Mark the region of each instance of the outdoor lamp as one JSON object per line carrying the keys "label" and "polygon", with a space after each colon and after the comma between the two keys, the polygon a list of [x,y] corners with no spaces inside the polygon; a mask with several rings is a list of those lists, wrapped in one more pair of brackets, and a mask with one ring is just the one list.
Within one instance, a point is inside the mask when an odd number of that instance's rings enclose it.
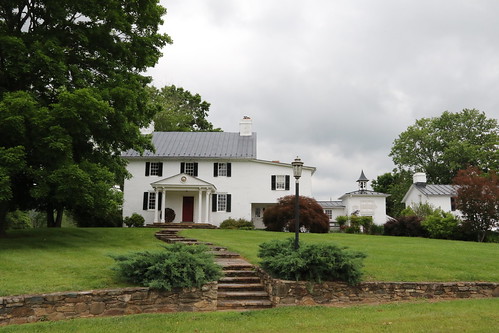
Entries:
{"label": "outdoor lamp", "polygon": [[301,176],[303,165],[303,163],[299,157],[297,157],[291,164],[293,168],[293,174],[296,180],[295,193],[295,238],[294,247],[296,251],[299,247],[299,179]]}

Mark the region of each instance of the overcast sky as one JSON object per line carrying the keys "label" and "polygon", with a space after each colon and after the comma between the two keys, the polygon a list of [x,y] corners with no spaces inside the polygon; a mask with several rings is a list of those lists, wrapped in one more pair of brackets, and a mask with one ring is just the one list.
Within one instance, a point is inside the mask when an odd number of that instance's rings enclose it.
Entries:
{"label": "overcast sky", "polygon": [[394,168],[389,153],[394,139],[418,118],[439,116],[443,111],[457,112],[465,108],[475,108],[486,113],[489,118],[499,118],[499,0],[347,0],[161,0],[168,12],[162,30],[171,36],[174,43],[165,47],[163,57],[155,68],[148,72],[157,87],[174,84],[195,93],[211,104],[208,121],[228,132],[237,132],[240,119],[246,115],[253,119],[253,130],[258,134],[258,158],[289,163],[298,155],[306,165],[317,167],[313,180],[313,195],[317,200],[336,199],[343,194],[357,189],[356,181],[362,169],[370,180]]}

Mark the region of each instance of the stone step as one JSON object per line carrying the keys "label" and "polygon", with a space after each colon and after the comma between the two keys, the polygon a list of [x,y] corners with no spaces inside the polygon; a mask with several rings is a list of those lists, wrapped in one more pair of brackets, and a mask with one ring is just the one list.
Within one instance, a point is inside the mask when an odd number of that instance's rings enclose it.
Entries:
{"label": "stone step", "polygon": [[259,283],[219,283],[218,286],[218,291],[220,292],[237,291],[260,291],[264,290],[263,284]]}
{"label": "stone step", "polygon": [[253,270],[225,270],[224,268],[223,272],[225,277],[245,276],[256,276],[256,272]]}
{"label": "stone step", "polygon": [[219,300],[217,306],[217,310],[240,310],[257,309],[272,308],[272,303],[268,300]]}
{"label": "stone step", "polygon": [[269,297],[266,291],[243,291],[239,292],[233,291],[231,292],[219,292],[218,295],[218,299],[251,299],[258,300],[262,299],[265,300],[269,300]]}
{"label": "stone step", "polygon": [[245,283],[260,283],[261,281],[259,277],[255,276],[230,276],[232,277],[225,276],[225,277],[220,278],[219,283],[229,284],[228,283],[240,284]]}
{"label": "stone step", "polygon": [[238,258],[241,256],[237,253],[228,251],[211,251],[211,252],[215,257],[222,258]]}
{"label": "stone step", "polygon": [[214,251],[225,251],[228,249],[226,248],[221,246],[211,245],[210,246],[211,250]]}

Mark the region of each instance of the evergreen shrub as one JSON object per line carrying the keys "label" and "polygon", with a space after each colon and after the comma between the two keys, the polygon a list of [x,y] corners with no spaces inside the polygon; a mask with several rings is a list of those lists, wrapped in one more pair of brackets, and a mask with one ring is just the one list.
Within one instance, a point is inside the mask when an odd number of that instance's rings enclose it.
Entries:
{"label": "evergreen shrub", "polygon": [[316,282],[329,281],[344,281],[351,285],[357,284],[361,281],[363,264],[362,259],[366,257],[364,253],[346,250],[346,247],[341,248],[333,244],[320,243],[318,244],[304,244],[302,241],[298,250],[294,250],[294,240],[291,238],[283,240],[274,240],[260,244],[258,255],[262,260],[259,265],[268,273],[275,278],[298,281],[303,280]]}
{"label": "evergreen shrub", "polygon": [[422,237],[426,237],[427,233],[421,224],[422,218],[414,215],[409,216],[402,216],[396,219],[392,219],[384,224],[384,235],[397,236]]}
{"label": "evergreen shrub", "polygon": [[113,269],[118,272],[119,276],[131,283],[155,289],[166,290],[171,290],[174,288],[183,288],[200,287],[208,282],[217,280],[222,276],[221,267],[214,262],[213,255],[206,251],[209,249],[205,246],[191,245],[177,243],[161,247],[164,249],[157,251],[148,251],[132,253],[126,255],[112,256],[116,260],[116,265]]}
{"label": "evergreen shrub", "polygon": [[129,227],[140,227],[144,226],[145,220],[141,215],[137,213],[133,213],[130,217],[125,217],[123,221],[124,224]]}
{"label": "evergreen shrub", "polygon": [[254,230],[254,224],[250,221],[246,220],[242,218],[237,219],[237,220],[232,218],[228,218],[221,223],[220,228],[223,229],[229,229],[250,230]]}

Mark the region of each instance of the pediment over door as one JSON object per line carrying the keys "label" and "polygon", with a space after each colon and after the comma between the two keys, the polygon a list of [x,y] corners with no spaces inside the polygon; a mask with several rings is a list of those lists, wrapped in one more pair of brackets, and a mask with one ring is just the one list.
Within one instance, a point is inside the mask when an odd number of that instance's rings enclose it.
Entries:
{"label": "pediment over door", "polygon": [[182,173],[166,178],[162,179],[150,184],[154,188],[165,188],[171,190],[192,190],[207,189],[211,190],[216,191],[216,187],[214,185],[199,178],[195,177]]}

